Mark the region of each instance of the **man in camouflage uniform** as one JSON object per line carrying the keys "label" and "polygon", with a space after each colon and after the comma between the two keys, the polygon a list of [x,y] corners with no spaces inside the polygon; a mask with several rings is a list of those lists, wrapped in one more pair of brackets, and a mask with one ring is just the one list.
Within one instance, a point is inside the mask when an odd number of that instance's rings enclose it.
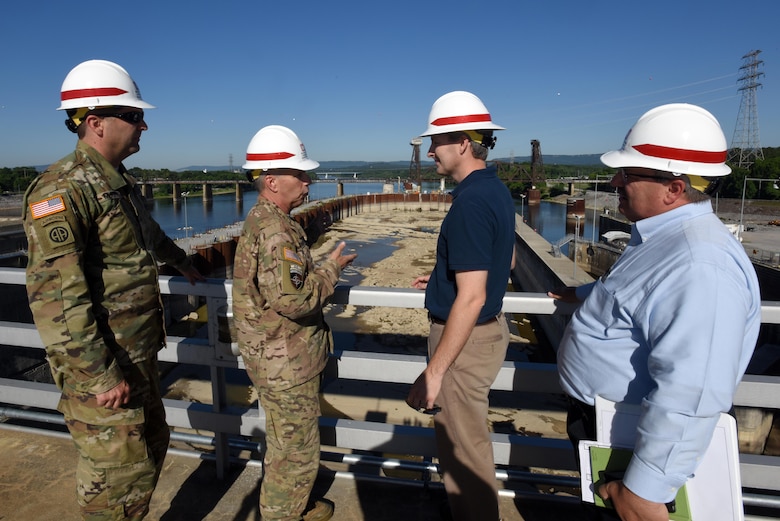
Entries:
{"label": "man in camouflage uniform", "polygon": [[332,346],[332,337],[323,315],[323,306],[333,293],[341,272],[357,255],[342,255],[345,244],[341,243],[318,268],[314,265],[302,227],[290,215],[291,210],[304,202],[311,180],[306,172],[320,165],[307,157],[303,145],[291,130],[280,126],[270,126],[260,129],[249,144],[245,167],[259,192],[258,200],[246,218],[235,256],[232,304],[239,346],[248,374],[258,391],[260,403],[266,414],[266,449],[260,497],[260,510],[263,520],[310,521],[329,519],[333,513],[333,504],[324,500],[314,502],[309,499],[319,467],[320,442],[318,420],[320,415],[319,394],[321,375]]}
{"label": "man in camouflage uniform", "polygon": [[62,392],[59,406],[80,455],[76,472],[78,501],[85,521],[140,520],[146,515],[168,446],[169,432],[160,395],[156,352],[165,345],[157,266],[157,258],[178,268],[191,282],[202,278],[183,251],[175,245],[152,219],[121,161],[139,150],[140,133],[147,129],[142,108],[153,108],[142,100],[127,72],[112,62],[93,60],[75,67],[63,83],[61,108],[68,111],[67,126],[80,137],[75,151],[50,167],[33,181],[25,195],[24,225],[28,240],[27,290],[31,310],[46,351],[55,383]]}

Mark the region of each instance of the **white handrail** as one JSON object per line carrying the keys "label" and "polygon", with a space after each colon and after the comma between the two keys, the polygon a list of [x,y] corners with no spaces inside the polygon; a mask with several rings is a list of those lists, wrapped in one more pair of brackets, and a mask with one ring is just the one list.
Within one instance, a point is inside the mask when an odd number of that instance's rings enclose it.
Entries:
{"label": "white handrail", "polygon": [[[243,368],[243,363],[230,346],[219,342],[217,309],[227,303],[232,287],[231,280],[213,279],[191,285],[182,277],[161,276],[160,289],[165,295],[189,295],[205,297],[208,309],[209,339],[169,337],[166,349],[160,352],[161,361],[204,365],[211,367],[216,405],[211,406],[176,400],[164,400],[171,426],[215,431],[218,436],[236,435],[255,436],[264,429],[264,412],[259,408],[224,407],[225,388],[222,372],[226,367]],[[339,447],[357,450],[375,450],[430,455],[433,446],[428,427],[405,426],[329,418],[322,418],[321,428]],[[337,378],[410,384],[426,365],[424,356],[369,353],[337,349],[327,371]],[[493,440],[497,464],[542,467],[557,469],[574,469],[568,440],[522,437],[494,433]],[[503,365],[492,388],[498,391],[560,393],[555,365],[507,361]],[[414,289],[350,286],[338,286],[331,302],[337,305],[396,307],[420,309],[424,307],[424,293]],[[0,379],[0,403],[55,410],[59,393],[53,385]],[[734,405],[780,409],[780,377],[746,375],[740,384]],[[541,293],[510,292],[505,295],[503,309],[507,313],[542,315],[570,315],[576,307],[550,298]],[[769,490],[780,490],[780,458],[750,455],[743,460],[743,482]],[[11,322],[0,322],[1,339],[4,345],[43,349],[35,325]],[[0,268],[0,284],[23,285],[25,277],[23,268]],[[762,302],[762,323],[780,324],[780,302]],[[217,446],[217,465],[227,467],[227,451]]]}

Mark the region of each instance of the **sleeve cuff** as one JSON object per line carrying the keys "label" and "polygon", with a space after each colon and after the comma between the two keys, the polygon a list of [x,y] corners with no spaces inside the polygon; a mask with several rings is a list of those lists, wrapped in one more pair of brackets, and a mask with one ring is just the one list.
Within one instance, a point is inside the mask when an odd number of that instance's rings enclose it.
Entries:
{"label": "sleeve cuff", "polygon": [[333,259],[328,258],[323,262],[321,266],[328,275],[331,283],[334,287],[338,282],[342,270],[339,264]]}
{"label": "sleeve cuff", "polygon": [[103,393],[115,387],[124,380],[124,376],[116,361],[113,361],[105,371],[91,378],[84,380],[74,382],[73,388],[78,392],[96,395]]}
{"label": "sleeve cuff", "polygon": [[677,483],[677,480],[656,472],[634,456],[631,460],[623,479],[624,485],[635,494],[649,501],[660,503],[665,503],[674,499],[678,490],[684,483]]}

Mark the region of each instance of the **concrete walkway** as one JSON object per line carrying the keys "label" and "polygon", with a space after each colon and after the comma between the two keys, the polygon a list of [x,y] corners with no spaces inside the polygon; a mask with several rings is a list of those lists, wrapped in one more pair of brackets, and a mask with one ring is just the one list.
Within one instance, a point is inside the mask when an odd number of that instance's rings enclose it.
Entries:
{"label": "concrete walkway", "polygon": [[[74,492],[76,453],[69,436],[65,433],[53,436],[21,431],[7,425],[0,429],[0,521],[79,521]],[[175,521],[257,521],[259,488],[261,469],[258,465],[234,466],[222,480],[217,479],[214,464],[174,449],[167,457],[159,485],[154,495],[148,520]],[[402,485],[352,480],[335,476],[339,466],[325,461],[314,491],[328,498],[336,504],[335,521],[393,521],[440,520],[439,508],[445,496],[440,488],[425,489]],[[580,518],[578,507],[557,502],[501,499],[503,521],[567,521]]]}

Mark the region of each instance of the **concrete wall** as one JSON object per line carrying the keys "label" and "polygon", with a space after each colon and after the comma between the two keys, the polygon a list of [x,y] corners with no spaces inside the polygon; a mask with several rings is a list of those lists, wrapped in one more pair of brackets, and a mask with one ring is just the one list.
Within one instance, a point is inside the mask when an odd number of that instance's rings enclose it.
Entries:
{"label": "concrete wall", "polygon": [[[512,273],[512,280],[515,291],[547,294],[546,292],[562,286],[578,286],[595,280],[581,268],[575,269],[575,263],[565,256],[553,257],[551,244],[522,221],[522,217],[517,215],[515,231],[517,237],[516,248],[517,256],[516,265]],[[541,330],[546,338],[538,338],[542,342],[546,341],[554,350],[558,346],[565,326],[568,321],[568,316],[555,314],[534,317],[538,324],[537,330]]]}

